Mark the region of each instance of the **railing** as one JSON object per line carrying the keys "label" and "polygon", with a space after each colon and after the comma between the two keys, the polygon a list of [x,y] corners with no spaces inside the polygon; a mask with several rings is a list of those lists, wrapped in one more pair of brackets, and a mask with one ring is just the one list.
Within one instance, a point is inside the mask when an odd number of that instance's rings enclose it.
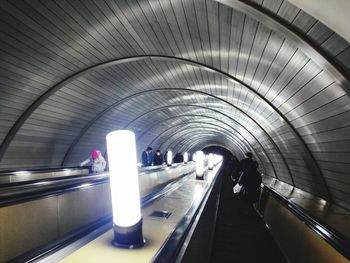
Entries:
{"label": "railing", "polygon": [[282,195],[273,190],[270,186],[264,185],[262,191],[259,207],[258,209],[260,214],[263,214],[268,196],[269,195],[273,196],[277,200],[286,208],[290,211],[302,222],[312,229],[316,233],[331,245],[344,256],[348,259],[350,259],[350,239],[334,229],[331,226],[319,221],[316,217],[310,215],[310,213],[293,202],[292,202]]}
{"label": "railing", "polygon": [[72,176],[85,174],[89,174],[89,167],[64,167],[66,168],[34,169],[21,170],[11,171],[0,171],[0,185],[4,185],[9,184],[30,181],[54,178]]}
{"label": "railing", "polygon": [[[189,260],[185,258],[188,248],[192,245],[191,241],[195,243],[197,240],[193,240],[192,238],[195,232],[205,229],[206,232],[210,231],[214,229],[217,215],[219,193],[221,186],[221,181],[222,173],[218,170],[215,179],[214,177],[206,190],[206,193],[199,203],[194,204],[184,216],[171,235],[164,244],[163,246],[153,258],[150,262],[159,263],[169,263],[187,261]],[[213,231],[210,239],[203,243],[208,247],[195,259],[199,262],[204,262],[204,260],[208,260],[208,257],[202,260],[201,257],[206,256],[206,252],[210,251],[213,235]],[[199,230],[197,229],[201,222],[203,222],[203,218],[208,218],[209,216],[213,220],[206,220],[205,224],[213,224],[208,227],[202,225]],[[199,247],[195,244],[194,247]],[[218,161],[215,165],[219,163]]]}
{"label": "railing", "polygon": [[[17,203],[27,200],[31,200],[44,197],[47,195],[58,194],[78,189],[84,186],[91,186],[103,183],[109,180],[109,173],[105,172],[97,174],[79,173],[87,169],[72,168],[73,171],[81,171],[76,175],[64,176],[62,177],[58,176],[35,180],[23,181],[15,182],[7,184],[0,184],[0,207]],[[141,168],[139,171],[139,176],[147,175],[151,173],[155,174],[160,172],[165,173],[182,166],[186,166],[182,164],[176,164],[169,167],[164,165],[160,166],[154,166]],[[60,173],[67,169],[55,169],[53,170],[44,169],[40,170],[34,170],[30,173],[35,174],[41,174],[41,172],[45,174],[52,173]],[[13,176],[18,176],[15,173]],[[141,182],[144,179],[140,178]]]}
{"label": "railing", "polygon": [[56,194],[61,194],[69,191],[73,191],[89,185],[91,186],[103,183],[107,180],[109,176],[108,173],[101,173],[103,174],[82,175],[70,176],[69,178],[63,177],[53,178],[40,180],[19,182],[10,184],[0,185],[0,207],[11,205],[25,201],[27,201],[45,197],[46,196]]}
{"label": "railing", "polygon": [[[89,175],[89,167],[66,167],[64,168],[54,168],[46,169],[48,168],[38,169],[14,170],[0,171],[0,186],[7,186],[11,184],[14,184],[22,182],[27,182],[48,179],[64,178],[72,176],[85,175]],[[139,175],[147,173],[150,171],[160,171],[166,169],[168,165],[158,165],[160,166],[139,167]],[[178,166],[183,164],[177,163],[172,165],[169,169]]]}

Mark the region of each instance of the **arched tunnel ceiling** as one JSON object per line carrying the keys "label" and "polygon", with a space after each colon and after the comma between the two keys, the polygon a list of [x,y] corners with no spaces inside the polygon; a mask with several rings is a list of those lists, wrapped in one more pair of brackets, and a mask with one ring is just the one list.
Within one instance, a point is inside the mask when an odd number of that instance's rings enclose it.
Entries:
{"label": "arched tunnel ceiling", "polygon": [[274,177],[344,206],[350,206],[349,175],[350,124],[349,77],[350,61],[349,43],[311,16],[286,1],[187,0],[61,1],[2,1],[0,9],[0,90],[1,94],[0,131],[0,170],[11,169],[76,165],[95,148],[105,149],[105,134],[114,129],[129,128],[135,131],[140,151],[149,144],[164,151],[171,147],[175,151],[191,151],[211,145],[221,145],[231,149],[239,158],[247,150],[253,151],[265,175]]}
{"label": "arched tunnel ceiling", "polygon": [[347,12],[343,12],[350,9],[350,2],[345,0],[339,0],[335,2],[326,0],[311,0],[307,1],[299,0],[289,0],[293,5],[297,6],[302,9],[303,9],[308,13],[314,17],[318,19],[334,31],[338,33],[348,41],[350,41],[350,28],[346,25],[348,25],[348,19]]}

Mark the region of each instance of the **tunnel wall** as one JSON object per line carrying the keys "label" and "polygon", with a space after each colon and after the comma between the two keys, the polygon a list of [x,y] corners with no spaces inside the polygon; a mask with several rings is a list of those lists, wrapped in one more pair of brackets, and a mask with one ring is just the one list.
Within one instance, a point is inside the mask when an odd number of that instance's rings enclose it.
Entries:
{"label": "tunnel wall", "polygon": [[181,151],[192,151],[210,145],[225,145],[242,158],[247,150],[253,152],[264,173],[344,207],[350,208],[349,152],[350,148],[350,100],[349,96],[350,50],[348,42],[314,17],[285,0],[245,1],[232,0],[152,1],[145,0],[117,1],[28,1],[4,1],[0,9],[0,142],[0,170],[75,166],[88,157],[93,149],[105,150],[105,135],[113,129],[130,129],[136,132],[139,153],[151,143],[154,149]]}

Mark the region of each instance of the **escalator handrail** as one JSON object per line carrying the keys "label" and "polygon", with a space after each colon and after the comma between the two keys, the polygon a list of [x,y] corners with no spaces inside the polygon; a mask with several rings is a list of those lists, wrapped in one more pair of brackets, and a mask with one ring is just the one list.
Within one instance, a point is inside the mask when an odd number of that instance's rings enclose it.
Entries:
{"label": "escalator handrail", "polygon": [[49,196],[61,194],[72,191],[100,184],[106,182],[109,178],[108,174],[100,174],[96,175],[84,175],[74,176],[74,178],[55,178],[55,180],[45,180],[22,185],[10,186],[6,189],[4,188],[0,188],[0,208],[6,206],[12,205],[26,201],[49,197]]}
{"label": "escalator handrail", "polygon": [[[24,168],[12,170],[0,170],[0,176],[9,175],[15,175],[19,172],[28,172],[33,174],[53,172],[62,172],[72,170],[82,170],[91,168],[88,166],[66,166],[68,167],[63,167],[43,168],[30,168],[28,169]],[[168,166],[165,164],[156,166],[139,167],[141,172],[149,170],[161,169]],[[180,165],[183,163],[176,163],[171,166],[168,167],[177,167],[175,166]]]}
{"label": "escalator handrail", "polygon": [[[73,191],[79,189],[83,187],[90,187],[94,185],[101,184],[109,180],[109,173],[107,172],[97,174],[87,174],[77,175],[66,177],[59,177],[28,181],[0,185],[0,207],[11,205],[22,202],[28,200],[32,200],[47,197],[53,195],[62,194],[69,191]],[[139,173],[139,176],[143,176],[147,174],[153,173],[169,169],[174,169],[180,166],[174,166],[170,167],[164,166],[159,168]]]}
{"label": "escalator handrail", "polygon": [[270,193],[278,200],[289,210],[294,214],[302,221],[313,230],[320,236],[330,244],[338,251],[348,259],[350,259],[350,239],[337,231],[330,226],[324,223],[322,223],[314,217],[310,216],[308,212],[296,204],[292,202],[280,194],[275,191],[270,187],[264,184],[263,189],[265,189]]}
{"label": "escalator handrail", "polygon": [[87,166],[83,166],[79,167],[75,166],[70,166],[72,167],[64,167],[46,168],[36,168],[24,169],[26,168],[15,170],[4,170],[0,171],[0,176],[3,176],[16,175],[20,172],[27,172],[31,174],[47,173],[54,172],[60,172],[69,171],[80,170],[89,169],[89,167]]}
{"label": "escalator handrail", "polygon": [[199,219],[197,216],[203,210],[206,203],[215,186],[220,182],[219,178],[222,176],[221,171],[222,166],[217,173],[216,177],[210,184],[205,194],[202,198],[201,202],[197,205],[191,207],[184,216],[176,227],[172,234],[168,238],[150,262],[155,263],[170,263],[177,262],[181,261],[180,253],[185,244],[185,240],[191,235],[191,228],[198,223]]}
{"label": "escalator handrail", "polygon": [[[80,170],[83,171],[89,170],[90,167],[86,166],[80,167],[73,167],[45,169],[36,169],[21,171],[0,171],[0,176],[21,176],[17,173],[22,172],[28,173],[27,176],[37,174],[54,173],[74,171]],[[69,176],[58,176],[60,177],[52,177],[30,180],[26,180],[15,182],[4,183],[0,184],[0,190],[5,187],[22,185],[24,184],[36,182],[44,180],[55,180],[69,177]],[[139,171],[139,175],[147,174],[151,172],[155,172],[162,171],[166,169],[172,169],[185,164],[176,164],[172,166],[160,165],[161,166],[140,167]],[[81,174],[69,175],[71,177],[81,176],[85,176],[90,173],[82,172]]]}

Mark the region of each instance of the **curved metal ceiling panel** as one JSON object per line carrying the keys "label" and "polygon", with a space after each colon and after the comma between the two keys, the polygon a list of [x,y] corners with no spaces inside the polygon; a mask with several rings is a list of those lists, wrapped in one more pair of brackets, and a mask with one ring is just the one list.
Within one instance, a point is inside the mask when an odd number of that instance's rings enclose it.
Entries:
{"label": "curved metal ceiling panel", "polygon": [[[43,1],[19,1],[4,1],[0,8],[0,141],[0,169],[58,166],[62,164],[75,165],[94,148],[105,148],[105,133],[117,128],[132,128],[137,134],[140,148],[145,147],[154,139],[154,144],[189,151],[214,144],[223,145],[239,155],[246,150],[255,151],[266,175],[275,176],[284,181],[348,207],[350,200],[349,181],[346,176],[350,167],[349,156],[350,143],[349,130],[350,121],[349,80],[349,44],[314,18],[285,1],[264,0],[260,3],[232,0],[193,0],[189,1],[165,0]],[[197,139],[191,142],[191,133],[196,132]]]}
{"label": "curved metal ceiling panel", "polygon": [[[248,143],[244,139],[241,135],[233,132],[228,128],[223,128],[215,124],[202,120],[198,122],[191,122],[188,124],[182,124],[181,129],[173,125],[172,129],[167,130],[167,133],[171,132],[170,136],[164,137],[167,139],[158,138],[155,142],[155,148],[164,149],[164,151],[170,149],[174,150],[176,152],[182,152],[184,148],[192,150],[191,143],[196,142],[196,137],[198,133],[201,135],[201,143],[204,139],[206,144],[211,144],[210,136],[203,137],[203,133],[210,134],[214,134],[219,133],[221,139],[225,139],[232,142],[225,147],[233,145],[233,149],[237,148],[241,150],[241,155],[248,151],[252,151],[255,156],[257,156],[257,160],[261,163],[266,173],[265,165],[270,169],[268,171],[270,175],[278,178],[278,174],[276,173],[275,168],[269,160],[264,152],[260,149],[257,150]],[[287,177],[287,181],[290,182],[290,181]]]}
{"label": "curved metal ceiling panel", "polygon": [[[267,158],[269,165],[273,164],[272,169],[274,170],[272,174],[276,176],[278,174],[284,177],[290,175],[290,171],[288,170],[288,166],[277,148],[271,147],[270,141],[265,142],[257,138],[253,133],[243,126],[236,120],[224,113],[216,110],[201,106],[189,105],[181,105],[177,106],[171,106],[161,107],[148,112],[149,113],[143,115],[144,121],[138,118],[138,123],[132,126],[151,127],[149,128],[145,128],[141,135],[137,138],[141,145],[146,144],[143,146],[152,145],[160,136],[168,140],[168,136],[172,136],[171,133],[172,132],[177,134],[177,130],[180,130],[184,124],[197,122],[205,118],[210,119],[205,122],[215,122],[230,128],[232,133],[237,135],[242,144],[249,145],[250,150],[254,149]],[[168,117],[166,110],[174,107],[177,108],[182,108],[186,107],[185,114]],[[156,121],[152,121],[149,115],[154,115],[156,113],[163,113],[161,114],[156,114]],[[293,178],[287,178],[286,181],[293,183]],[[148,139],[142,144],[141,144],[143,137]],[[204,112],[199,110],[204,108]],[[279,171],[275,172],[275,167]]]}
{"label": "curved metal ceiling panel", "polygon": [[300,32],[301,35],[325,54],[342,68],[349,74],[348,70],[350,65],[349,56],[350,46],[348,42],[319,21],[307,13],[286,1],[266,0],[259,4],[259,7],[271,13],[287,24],[291,28],[296,31]]}
{"label": "curved metal ceiling panel", "polygon": [[[132,118],[135,111],[138,110],[137,116],[142,115],[150,109],[154,110],[154,107],[158,107],[166,105],[171,105],[178,102],[181,105],[189,105],[187,104],[199,105],[208,104],[208,108],[219,110],[227,115],[235,116],[235,119],[240,122],[255,134],[256,138],[260,138],[263,144],[266,140],[266,148],[276,148],[274,144],[278,144],[278,149],[285,149],[286,153],[291,145],[293,145],[297,155],[305,155],[295,142],[293,144],[293,137],[288,139],[290,140],[288,145],[276,135],[276,140],[272,144],[272,139],[266,131],[262,131],[260,126],[255,123],[244,115],[237,111],[235,107],[230,107],[221,101],[217,100],[209,104],[206,102],[208,99],[208,95],[200,94],[193,96],[193,91],[179,91],[168,88],[166,92],[168,96],[167,99],[161,98],[165,91],[156,91],[160,94],[154,94],[154,92],[144,93],[142,97],[135,97],[128,101],[127,104],[120,108],[115,109],[99,120],[91,127],[92,131],[77,145],[75,152],[73,155],[73,163],[77,161],[74,157],[79,158],[82,150],[88,145],[90,149],[98,145],[89,145],[90,141],[95,141],[93,137],[98,133],[106,134],[108,130],[111,130],[117,128],[123,128],[128,124],[127,120],[120,123],[122,120],[121,116]],[[301,178],[307,177],[311,180],[311,175],[308,175],[308,170],[306,164],[303,159],[296,156],[295,160],[292,160],[290,165],[295,166],[297,161],[299,161],[298,165],[299,171],[304,169],[304,173]],[[180,114],[191,114],[187,111],[173,110],[177,107],[169,107],[167,115]],[[285,166],[284,169],[279,171],[282,177],[289,178],[288,171]],[[276,170],[284,166],[282,161],[280,156],[276,162]],[[147,122],[151,122],[153,116],[148,116]],[[116,120],[119,120],[119,126],[115,126]],[[139,124],[137,127],[145,127]],[[280,153],[275,151],[276,156]],[[172,95],[175,99],[175,100],[170,97]],[[284,181],[290,182],[290,179]],[[262,139],[265,137],[269,137],[266,139]]]}

